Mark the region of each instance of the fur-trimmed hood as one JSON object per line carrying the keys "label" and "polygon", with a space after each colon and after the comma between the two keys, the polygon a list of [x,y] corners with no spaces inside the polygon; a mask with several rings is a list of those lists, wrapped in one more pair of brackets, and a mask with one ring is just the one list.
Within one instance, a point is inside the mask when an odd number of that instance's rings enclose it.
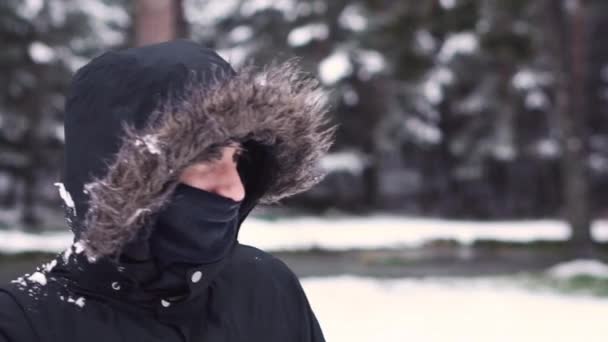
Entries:
{"label": "fur-trimmed hood", "polygon": [[316,80],[300,70],[297,58],[259,68],[249,65],[236,72],[214,52],[186,39],[104,54],[83,67],[75,76],[66,106],[66,157],[62,180],[75,202],[75,206],[66,205],[67,219],[89,258],[104,256],[118,256],[129,243],[147,237],[155,214],[167,203],[183,169],[195,162],[217,158],[221,147],[233,141],[240,141],[251,154],[250,164],[239,167],[247,192],[240,223],[258,202],[271,203],[308,189],[322,179],[317,163],[331,145],[334,129],[328,122],[327,97]]}

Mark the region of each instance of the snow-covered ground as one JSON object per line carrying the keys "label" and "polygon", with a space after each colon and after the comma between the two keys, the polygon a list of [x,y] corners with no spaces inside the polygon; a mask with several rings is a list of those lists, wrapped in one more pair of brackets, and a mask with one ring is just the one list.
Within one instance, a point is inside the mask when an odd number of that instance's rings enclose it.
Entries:
{"label": "snow-covered ground", "polygon": [[[308,217],[279,219],[270,221],[252,217],[243,224],[239,237],[240,242],[258,247],[268,251],[295,250],[303,250],[315,247],[332,250],[416,247],[433,240],[446,239],[457,241],[462,244],[470,244],[478,240],[489,240],[509,242],[560,241],[570,238],[570,230],[564,222],[553,220],[498,222],[472,222],[387,216],[372,216],[365,218],[339,218],[333,219]],[[72,241],[72,236],[66,228],[66,232],[48,233],[41,235],[29,234],[14,230],[0,230],[0,253],[14,253],[26,251],[36,251],[59,252],[66,248]],[[595,221],[592,232],[596,241],[608,241],[608,221]]]}
{"label": "snow-covered ground", "polygon": [[508,281],[485,278],[481,279],[449,278],[401,279],[383,280],[350,276],[320,278],[304,278],[302,283],[328,341],[345,342],[367,342],[372,341],[395,342],[414,341],[418,342],[437,341],[443,342],[470,341],[566,342],[580,341],[591,342],[608,341],[608,326],[605,321],[608,316],[608,298],[596,298],[584,295],[567,295],[554,292],[526,289]]}
{"label": "snow-covered ground", "polygon": [[56,253],[64,250],[69,246],[72,241],[72,236],[71,232],[58,232],[39,234],[26,233],[18,230],[0,230],[0,253],[9,254],[24,252],[43,252]]}
{"label": "snow-covered ground", "polygon": [[579,276],[586,276],[596,278],[604,278],[608,279],[608,265],[598,260],[588,259],[580,259],[558,264],[550,268],[547,273],[550,277],[558,279],[568,279]]}
{"label": "snow-covered ground", "polygon": [[[462,244],[470,244],[478,240],[489,240],[509,242],[560,241],[570,238],[570,229],[564,222],[553,220],[489,222],[459,221],[391,216],[372,216],[365,218],[345,218],[333,219],[308,217],[284,219],[273,221],[249,220],[244,223],[240,233],[240,242],[271,251],[305,249],[316,247],[331,250],[343,250],[353,248],[362,249],[410,247],[417,247],[434,240],[445,239],[455,240]],[[596,241],[608,241],[608,221],[596,221],[593,227],[593,236]]]}

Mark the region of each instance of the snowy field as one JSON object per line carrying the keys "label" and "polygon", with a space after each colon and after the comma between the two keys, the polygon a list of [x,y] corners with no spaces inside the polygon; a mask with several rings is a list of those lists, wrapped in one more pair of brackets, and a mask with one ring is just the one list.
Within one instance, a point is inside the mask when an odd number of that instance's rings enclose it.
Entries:
{"label": "snowy field", "polygon": [[358,342],[381,341],[386,342],[427,341],[450,342],[460,341],[509,342],[571,342],[578,341],[593,342],[608,341],[608,298],[596,298],[585,295],[562,294],[550,291],[530,290],[504,279],[478,278],[438,278],[382,280],[349,276],[321,278],[304,278],[302,283],[328,341],[337,342]]}
{"label": "snowy field", "polygon": [[[341,218],[333,219],[308,217],[281,219],[269,221],[253,217],[245,221],[240,232],[239,241],[268,251],[303,250],[315,247],[330,250],[418,247],[430,241],[441,239],[449,239],[464,244],[470,244],[478,240],[489,240],[509,242],[562,241],[569,238],[570,230],[564,222],[549,220],[501,222],[472,222],[387,216],[372,216],[365,218]],[[17,230],[0,230],[0,253],[15,253],[29,251],[61,252],[71,243],[72,235],[67,230],[62,233],[27,234]],[[595,241],[608,242],[608,221],[596,221],[592,231]]]}
{"label": "snowy field", "polygon": [[[566,292],[550,287],[528,287],[515,276],[466,278],[442,277],[383,279],[342,275],[338,276],[302,278],[302,284],[329,342],[364,342],[375,341],[390,342],[463,341],[513,342],[608,341],[608,296],[594,296],[580,292]],[[320,219],[310,218],[284,219],[270,221],[251,218],[242,227],[239,241],[271,251],[309,249],[315,247],[331,250],[416,247],[437,239],[451,239],[463,244],[469,244],[477,240],[491,240],[511,242],[560,241],[568,239],[570,232],[567,226],[561,221],[498,222],[484,223],[382,216],[365,218]],[[0,253],[14,253],[28,251],[60,252],[69,245],[73,237],[67,231],[37,235],[11,230],[0,231]],[[608,283],[608,264],[596,260],[576,260],[553,266],[540,276],[559,281],[584,276],[602,280],[605,288]],[[594,240],[608,242],[608,221],[597,221],[593,228]]]}
{"label": "snowy field", "polygon": [[[419,247],[432,240],[448,239],[467,245],[479,240],[488,240],[509,242],[564,241],[570,238],[570,229],[564,222],[551,220],[490,222],[460,221],[392,216],[371,216],[363,218],[340,218],[334,219],[306,217],[285,219],[273,221],[249,220],[245,222],[240,233],[240,241],[264,249],[272,251],[309,249],[315,247],[329,250],[364,249],[411,247]],[[596,221],[591,232],[596,241],[608,241],[608,221]]]}

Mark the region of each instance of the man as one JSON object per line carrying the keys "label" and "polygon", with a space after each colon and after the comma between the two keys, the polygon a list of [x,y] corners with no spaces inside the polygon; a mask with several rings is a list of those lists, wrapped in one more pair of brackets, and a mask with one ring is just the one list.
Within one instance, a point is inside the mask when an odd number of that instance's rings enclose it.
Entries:
{"label": "man", "polygon": [[0,288],[0,342],[70,341],[201,341],[262,341],[267,342],[324,341],[322,331],[297,277],[282,261],[256,248],[238,243],[238,232],[243,221],[258,203],[271,203],[309,188],[320,180],[315,166],[331,144],[334,128],[327,125],[327,105],[317,82],[300,71],[295,61],[271,65],[261,70],[249,66],[236,73],[218,54],[191,41],[179,40],[107,53],[92,60],[75,74],[66,101],[65,134],[65,158],[60,191],[65,202],[66,218],[74,234],[74,245],[47,264]]}

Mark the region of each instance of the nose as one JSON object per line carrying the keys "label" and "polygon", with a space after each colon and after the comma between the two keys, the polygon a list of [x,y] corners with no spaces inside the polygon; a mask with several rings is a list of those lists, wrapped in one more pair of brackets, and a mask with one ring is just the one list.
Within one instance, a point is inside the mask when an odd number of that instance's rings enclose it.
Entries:
{"label": "nose", "polygon": [[180,175],[180,181],[194,187],[211,192],[238,202],[244,199],[245,195],[245,188],[237,168],[237,163],[231,158],[226,157],[219,161],[214,163],[208,163],[206,162],[194,164],[186,168]]}

